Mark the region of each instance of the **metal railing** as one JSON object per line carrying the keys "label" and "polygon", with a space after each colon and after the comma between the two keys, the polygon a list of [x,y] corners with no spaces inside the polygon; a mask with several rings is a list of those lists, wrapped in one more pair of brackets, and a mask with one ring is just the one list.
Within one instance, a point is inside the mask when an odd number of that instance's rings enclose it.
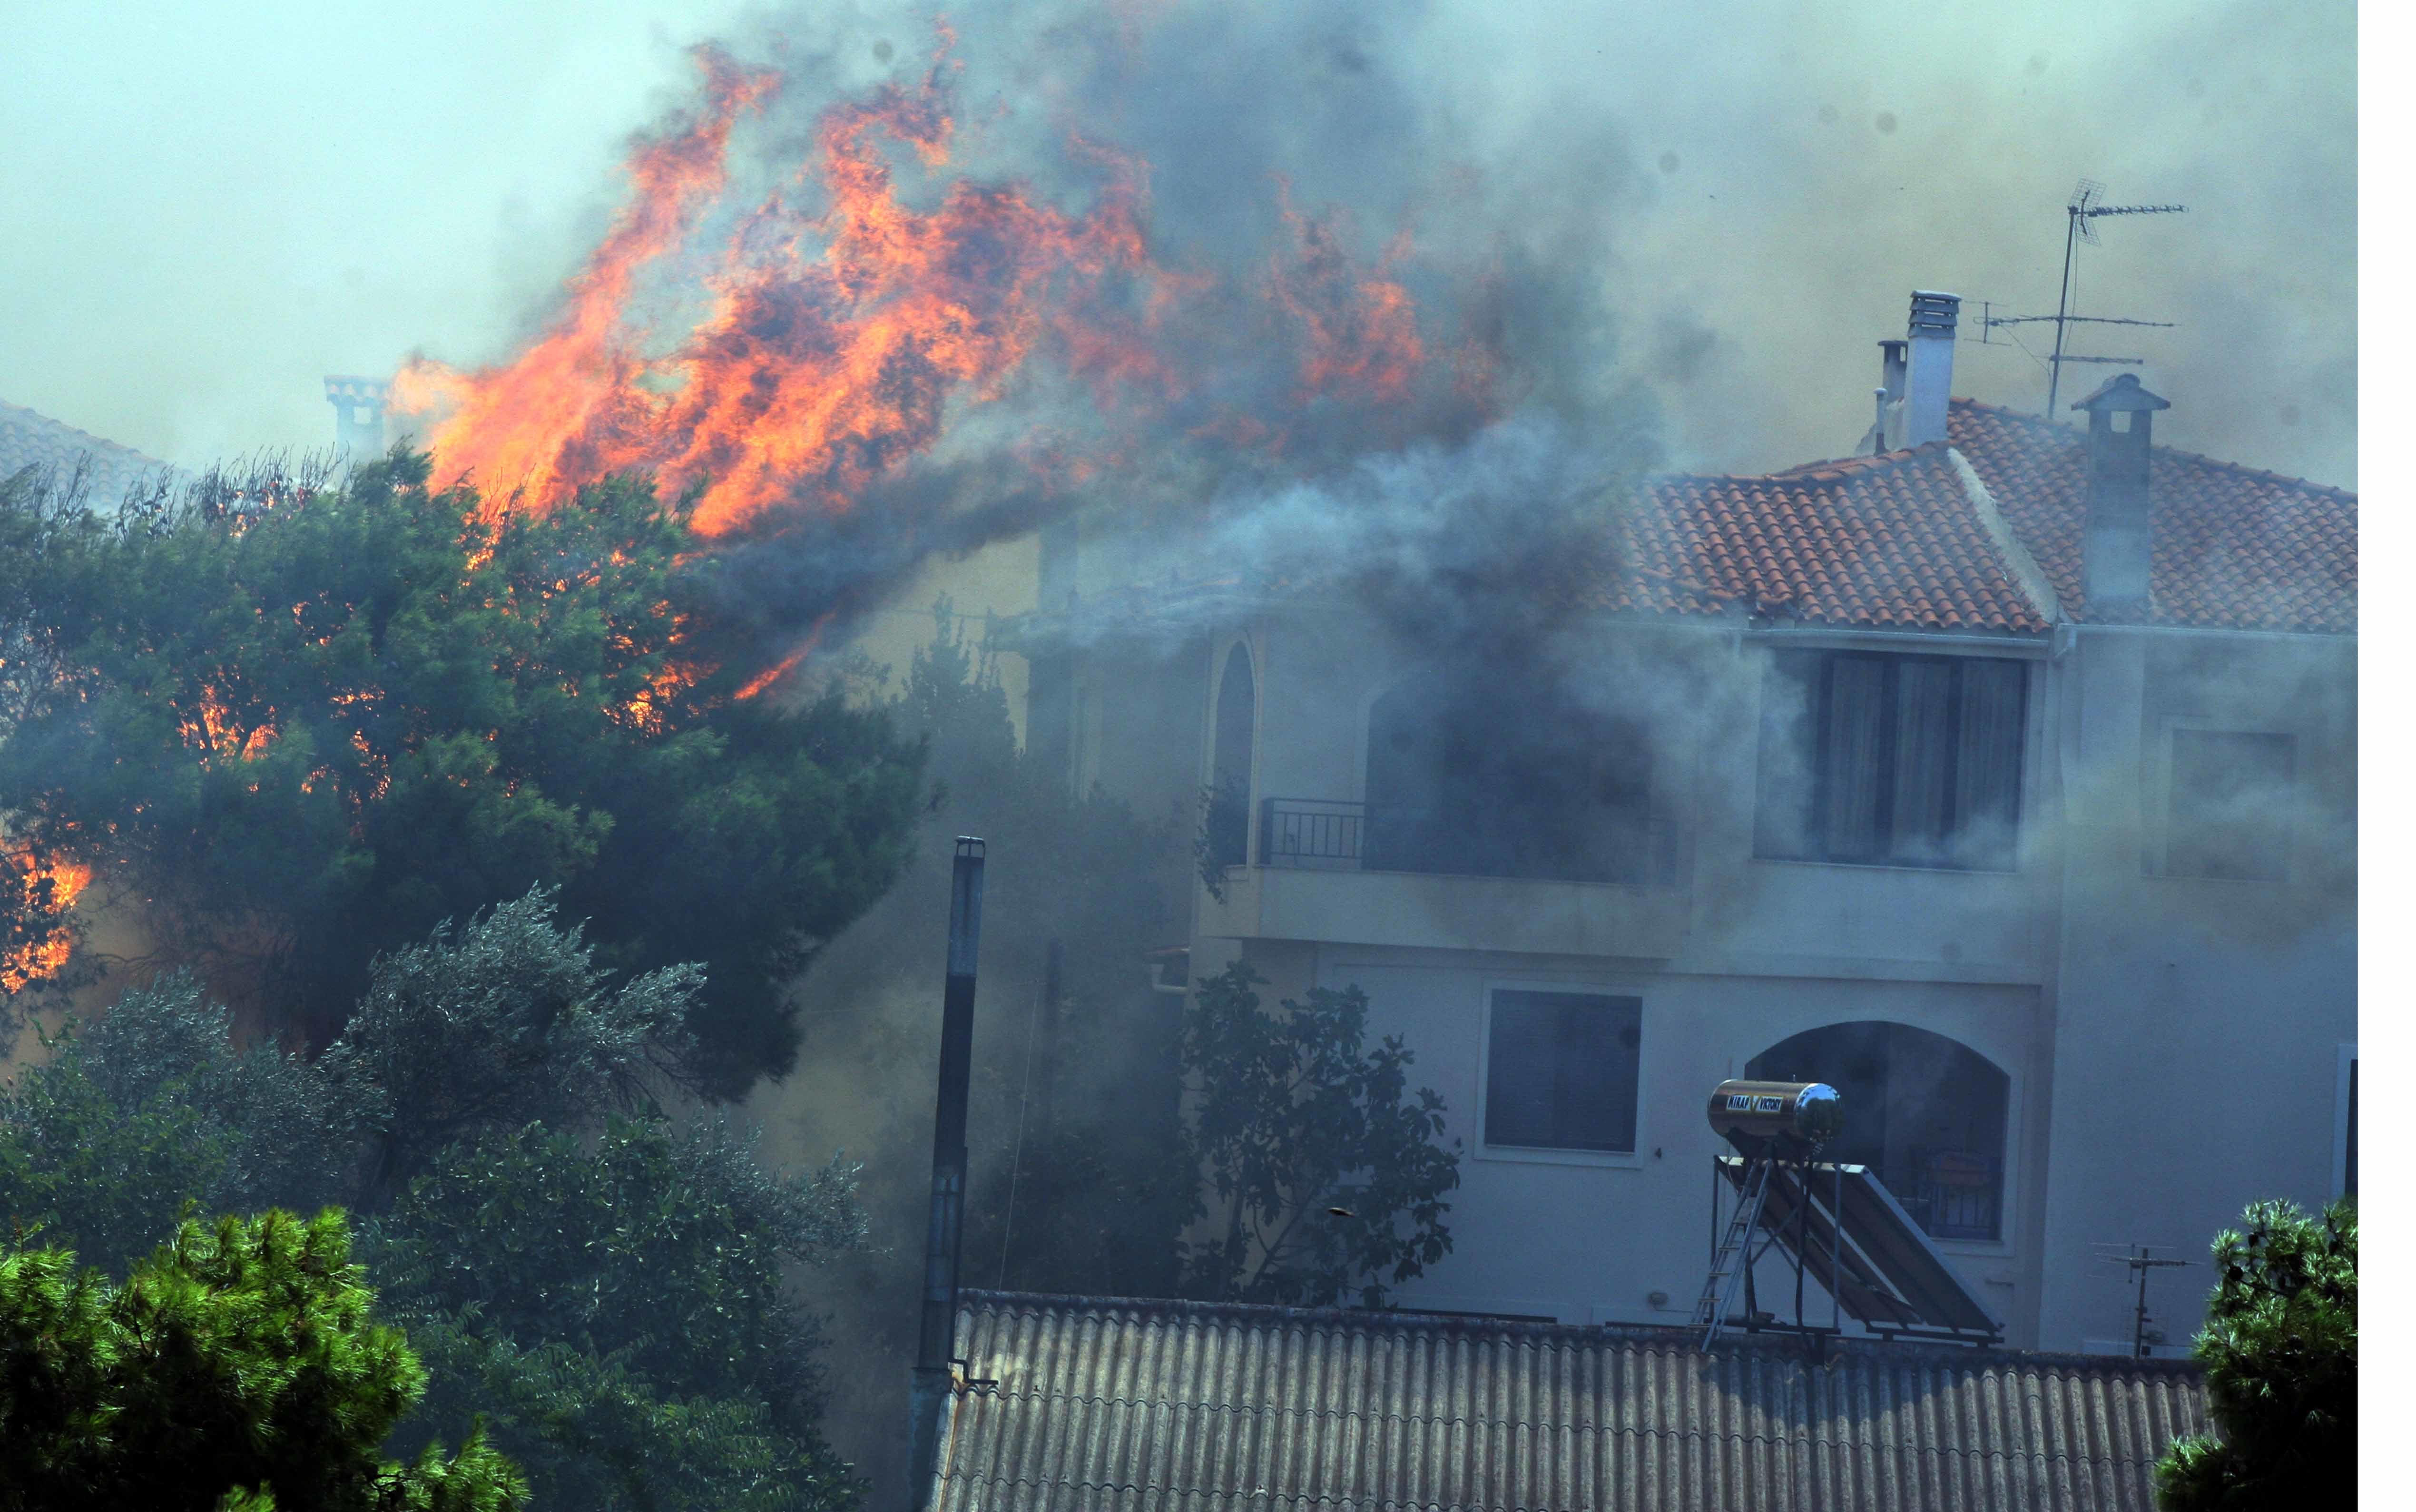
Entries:
{"label": "metal railing", "polygon": [[1556,829],[1549,838],[1562,845],[1549,858],[1501,834],[1476,831],[1462,820],[1432,809],[1370,805],[1353,801],[1275,797],[1261,801],[1258,862],[1261,866],[1325,870],[1377,870],[1662,885],[1675,880],[1674,832],[1667,815],[1655,812],[1626,843],[1567,849],[1568,833]]}
{"label": "metal railing", "polygon": [[1995,1240],[2001,1235],[2001,1158],[1966,1150],[1917,1148],[1910,1152],[1914,1176],[1908,1210],[1933,1238]]}
{"label": "metal railing", "polygon": [[1261,865],[1330,869],[1357,869],[1365,859],[1367,820],[1367,805],[1336,800],[1269,798],[1262,803],[1260,859]]}

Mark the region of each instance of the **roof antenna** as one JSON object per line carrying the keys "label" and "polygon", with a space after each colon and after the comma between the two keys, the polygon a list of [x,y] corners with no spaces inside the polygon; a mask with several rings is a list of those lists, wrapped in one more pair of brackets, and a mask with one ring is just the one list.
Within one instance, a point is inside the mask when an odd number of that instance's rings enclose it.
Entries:
{"label": "roof antenna", "polygon": [[1997,329],[2029,324],[2053,323],[2057,333],[2052,354],[2046,361],[2050,377],[2045,415],[2053,419],[2060,386],[2061,368],[2068,362],[2141,367],[2145,360],[2139,357],[2087,355],[2065,352],[2067,329],[2071,325],[2089,324],[2173,329],[2174,323],[2111,317],[2086,317],[2070,313],[2076,246],[2083,241],[2092,246],[2102,245],[2092,224],[2095,219],[2107,216],[2185,214],[2187,206],[2176,204],[2121,205],[2100,204],[2106,188],[2096,180],[2082,178],[2067,205],[2067,235],[2058,310],[2054,315],[1995,316],[1989,303],[1983,301],[1978,343],[1991,345],[1990,334]]}
{"label": "roof antenna", "polygon": [[[2123,361],[2127,360],[2067,356],[2064,352],[2066,326],[2077,318],[2068,314],[2075,253],[2078,242],[2100,245],[2092,220],[2107,216],[2179,214],[2186,212],[2186,206],[2178,204],[2157,204],[2110,205],[2100,203],[2106,188],[2094,179],[2080,179],[2067,206],[2067,238],[2056,324],[2057,335],[2054,355],[2050,359],[2050,386],[2046,409],[2048,417],[2054,417],[2061,365],[2067,361]],[[2156,323],[2100,320],[2091,323],[2152,325]],[[2127,359],[2128,365],[2137,365],[2139,359]]]}
{"label": "roof antenna", "polygon": [[2125,1266],[2136,1276],[2138,1291],[2134,1314],[2133,1355],[2137,1358],[2150,1358],[2153,1347],[2165,1343],[2165,1337],[2148,1308],[2147,1289],[2150,1273],[2155,1269],[2189,1266],[2195,1262],[2153,1253],[2159,1247],[2141,1244],[2124,1245],[2118,1250],[2112,1243],[2098,1242],[2091,1246],[2097,1260]]}

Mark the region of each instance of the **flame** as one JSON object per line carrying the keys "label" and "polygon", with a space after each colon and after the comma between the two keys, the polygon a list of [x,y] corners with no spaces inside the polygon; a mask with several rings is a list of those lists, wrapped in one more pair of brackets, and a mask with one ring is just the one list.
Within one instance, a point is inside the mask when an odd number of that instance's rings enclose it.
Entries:
{"label": "flame", "polygon": [[410,415],[447,403],[453,411],[430,437],[430,448],[453,473],[473,475],[492,490],[524,490],[540,499],[594,474],[593,463],[570,449],[579,440],[601,436],[645,407],[634,385],[642,366],[620,340],[620,322],[639,271],[678,245],[698,211],[712,201],[726,180],[725,148],[739,113],[760,102],[777,81],[771,73],[742,71],[718,51],[707,48],[695,53],[705,76],[708,109],[683,129],[639,144],[627,165],[634,196],[571,284],[565,309],[547,334],[503,370],[468,377],[422,357],[406,364],[389,387],[389,406]]}
{"label": "flame", "polygon": [[221,689],[204,683],[197,695],[192,714],[178,720],[180,733],[187,745],[211,754],[231,757],[247,763],[261,758],[279,735],[273,714],[255,725],[245,725],[231,709]]}
{"label": "flame", "polygon": [[1272,297],[1297,321],[1305,335],[1306,353],[1302,374],[1304,397],[1331,392],[1356,392],[1388,403],[1403,401],[1424,365],[1426,354],[1417,329],[1415,304],[1404,286],[1390,276],[1390,268],[1412,249],[1407,232],[1395,238],[1373,274],[1362,274],[1353,266],[1335,223],[1314,219],[1290,205],[1288,190],[1282,216],[1295,241],[1294,257],[1274,262],[1267,278]]}
{"label": "flame", "polygon": [[749,700],[759,695],[790,673],[802,661],[807,653],[806,649],[799,649],[783,658],[780,661],[758,673],[740,688],[733,696],[741,701]]}
{"label": "flame", "polygon": [[[30,854],[17,853],[8,857],[17,869],[15,900],[29,913],[62,914],[72,906],[93,879],[90,867],[69,860],[37,861]],[[64,925],[39,938],[0,954],[0,993],[15,993],[53,975],[67,964],[72,950],[73,935]]]}
{"label": "flame", "polygon": [[[1080,478],[1149,451],[1134,435],[1206,383],[1186,346],[1242,293],[1286,329],[1302,394],[1347,394],[1373,405],[1400,403],[1429,365],[1415,302],[1392,267],[1412,250],[1399,236],[1372,271],[1352,263],[1340,225],[1282,204],[1291,237],[1257,291],[1223,289],[1212,275],[1163,265],[1148,242],[1147,165],[1104,144],[1070,135],[1066,157],[1097,179],[1090,205],[1077,214],[1039,201],[1022,184],[952,178],[929,210],[902,200],[887,150],[902,146],[930,174],[949,167],[957,135],[944,31],[941,57],[916,85],[887,84],[822,112],[809,158],[793,178],[743,211],[709,255],[687,244],[730,183],[729,144],[740,116],[776,98],[781,81],[703,51],[705,108],[635,150],[628,204],[570,285],[555,325],[521,355],[497,368],[465,373],[420,357],[395,378],[394,404],[409,412],[450,411],[430,437],[438,468],[551,507],[578,486],[622,469],[651,472],[667,491],[701,488],[690,524],[704,537],[725,537],[790,512],[848,512],[872,484],[933,450],[958,411],[999,399],[1041,357],[1088,394],[1106,436],[1065,475]],[[658,356],[641,350],[656,335],[634,308],[642,270],[678,251],[680,268],[702,263],[705,310]],[[1186,422],[1185,432],[1281,447],[1281,421],[1230,413]]]}

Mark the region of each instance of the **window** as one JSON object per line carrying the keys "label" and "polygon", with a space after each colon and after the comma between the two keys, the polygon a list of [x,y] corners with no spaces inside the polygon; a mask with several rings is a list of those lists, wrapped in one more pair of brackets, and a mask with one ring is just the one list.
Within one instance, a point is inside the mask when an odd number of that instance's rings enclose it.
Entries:
{"label": "window", "polygon": [[2172,730],[2165,875],[2257,882],[2288,880],[2289,793],[2295,761],[2295,739],[2287,734],[2179,728]]}
{"label": "window", "polygon": [[1755,854],[1764,858],[1853,862],[1990,870],[2013,870],[2021,776],[2026,668],[2013,659],[1789,650],[1774,654],[1764,688]]}
{"label": "window", "polygon": [[1825,1158],[1869,1168],[1925,1232],[1939,1238],[1993,1240],[2001,1238],[2002,1172],[2010,1079],[1985,1058],[1949,1037],[1905,1024],[1867,1021],[1822,1026],[1780,1042],[1747,1063],[1744,1074],[1751,1079],[1827,1082],[1841,1095],[1842,1129],[1823,1151]]}
{"label": "window", "polygon": [[1489,1146],[1632,1154],[1636,1144],[1641,1003],[1639,998],[1545,991],[1498,990],[1492,993],[1486,1084],[1485,1142]]}
{"label": "window", "polygon": [[1218,867],[1241,866],[1246,862],[1249,825],[1251,766],[1255,717],[1255,683],[1247,648],[1237,644],[1228,656],[1216,698],[1211,765],[1211,783],[1207,800],[1205,841],[1210,863]]}

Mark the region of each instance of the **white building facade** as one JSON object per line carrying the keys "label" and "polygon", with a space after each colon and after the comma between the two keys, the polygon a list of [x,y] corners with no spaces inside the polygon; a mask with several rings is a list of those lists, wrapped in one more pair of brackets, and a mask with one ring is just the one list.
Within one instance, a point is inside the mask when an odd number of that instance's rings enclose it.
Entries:
{"label": "white building facade", "polygon": [[[1371,1032],[1402,1036],[1463,1148],[1450,1256],[1399,1292],[1404,1306],[1576,1323],[1683,1323],[1706,1273],[1714,1151],[1703,1098],[1720,1079],[1754,1074],[1830,1081],[1847,1099],[1842,1157],[1872,1166],[2024,1349],[2128,1350],[2136,1290],[2100,1248],[2145,1243],[2191,1260],[2253,1199],[2318,1203],[2355,1185],[2355,496],[2152,446],[2156,395],[2119,379],[2085,401],[2089,433],[1908,385],[1892,351],[1893,404],[1863,456],[1760,477],[1656,478],[1615,519],[1608,581],[1577,626],[1579,667],[1453,666],[1342,597],[1231,585],[1179,590],[1215,629],[1148,634],[1144,606],[1123,637],[1051,643],[1048,625],[1079,612],[1070,583],[1029,627],[1034,744],[1059,744],[1075,777],[1153,805],[1212,792],[1202,836],[1221,885],[1194,880],[1193,980],[1242,960],[1280,997],[1356,984],[1371,1000]],[[2177,1352],[2196,1327],[2205,1272],[2161,1273],[2150,1301]]]}

